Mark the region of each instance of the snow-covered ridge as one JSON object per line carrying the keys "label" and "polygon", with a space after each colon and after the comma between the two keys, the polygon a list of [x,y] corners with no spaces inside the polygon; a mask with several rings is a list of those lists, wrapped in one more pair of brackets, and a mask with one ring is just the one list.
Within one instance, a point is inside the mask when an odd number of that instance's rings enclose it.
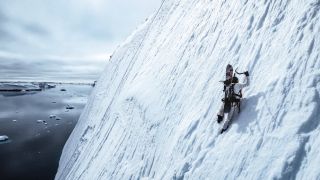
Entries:
{"label": "snow-covered ridge", "polygon": [[[299,0],[264,1],[242,0],[165,0],[158,11],[114,53],[110,62],[101,76],[75,129],[66,144],[61,157],[56,179],[244,179],[320,179],[319,161],[320,129],[319,123],[320,83],[320,0],[303,1]],[[223,95],[222,86],[218,81],[224,79],[224,71],[228,62],[241,70],[249,70],[251,86],[243,90],[245,98],[242,103],[242,112],[234,117],[234,121],[231,127],[225,134],[217,136],[220,126],[216,121],[216,115]]]}

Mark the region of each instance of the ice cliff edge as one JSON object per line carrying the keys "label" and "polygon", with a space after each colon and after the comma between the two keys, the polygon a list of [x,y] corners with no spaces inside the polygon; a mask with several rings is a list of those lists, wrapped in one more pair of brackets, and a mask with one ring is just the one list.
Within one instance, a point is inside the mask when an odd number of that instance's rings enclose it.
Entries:
{"label": "ice cliff edge", "polygon": [[[218,179],[320,179],[319,161],[320,131],[320,95],[320,0],[303,1],[299,0],[267,0],[263,1],[245,0],[164,0],[159,10],[126,41],[115,53],[101,76],[79,121],[64,148],[60,161],[56,179]],[[249,70],[251,86],[243,90],[245,98],[242,103],[242,112],[236,116],[230,129],[223,135],[217,135],[220,125],[216,123],[216,115],[223,95],[222,86],[218,81],[223,79],[225,66],[229,63],[242,70]]]}

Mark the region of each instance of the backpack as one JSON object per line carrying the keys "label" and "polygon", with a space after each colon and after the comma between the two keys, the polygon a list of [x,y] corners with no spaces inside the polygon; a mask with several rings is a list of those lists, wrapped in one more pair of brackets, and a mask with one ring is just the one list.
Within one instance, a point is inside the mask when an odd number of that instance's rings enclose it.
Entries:
{"label": "backpack", "polygon": [[234,85],[236,84],[230,83],[226,83],[225,82],[224,87],[225,96],[223,100],[224,102],[224,112],[226,113],[230,112],[232,105],[232,103],[236,103],[235,104],[238,108],[239,113],[240,111],[240,100],[238,99],[242,98],[242,94],[241,90],[237,93],[234,92]]}

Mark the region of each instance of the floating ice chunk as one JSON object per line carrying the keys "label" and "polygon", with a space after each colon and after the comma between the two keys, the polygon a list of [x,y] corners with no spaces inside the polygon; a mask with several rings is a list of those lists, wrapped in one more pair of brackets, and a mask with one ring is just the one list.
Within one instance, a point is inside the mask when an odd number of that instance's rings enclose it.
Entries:
{"label": "floating ice chunk", "polygon": [[49,118],[56,118],[56,115],[50,115]]}
{"label": "floating ice chunk", "polygon": [[48,88],[50,89],[51,88],[55,88],[57,86],[55,85],[49,85],[48,83]]}
{"label": "floating ice chunk", "polygon": [[74,107],[69,105],[67,105],[66,109],[74,109]]}
{"label": "floating ice chunk", "polygon": [[9,139],[9,137],[5,135],[0,135],[0,141],[5,141]]}
{"label": "floating ice chunk", "polygon": [[61,118],[60,117],[56,117],[56,120],[61,120]]}
{"label": "floating ice chunk", "polygon": [[11,121],[16,122],[18,121],[15,119]]}
{"label": "floating ice chunk", "polygon": [[37,123],[45,123],[47,121],[43,120],[37,120]]}

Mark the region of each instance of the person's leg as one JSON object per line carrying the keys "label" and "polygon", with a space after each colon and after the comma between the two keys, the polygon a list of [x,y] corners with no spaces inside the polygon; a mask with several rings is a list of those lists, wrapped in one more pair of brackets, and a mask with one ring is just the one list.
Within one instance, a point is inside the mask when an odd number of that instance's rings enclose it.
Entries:
{"label": "person's leg", "polygon": [[223,116],[224,114],[224,103],[222,103],[219,110],[218,115]]}
{"label": "person's leg", "polygon": [[224,112],[224,103],[222,103],[218,113],[217,115],[218,117],[217,122],[219,123],[223,120]]}
{"label": "person's leg", "polygon": [[233,114],[235,110],[235,106],[231,106],[230,112],[227,114],[227,118],[223,126],[222,131],[221,133],[227,129],[228,129],[229,126],[232,120]]}

